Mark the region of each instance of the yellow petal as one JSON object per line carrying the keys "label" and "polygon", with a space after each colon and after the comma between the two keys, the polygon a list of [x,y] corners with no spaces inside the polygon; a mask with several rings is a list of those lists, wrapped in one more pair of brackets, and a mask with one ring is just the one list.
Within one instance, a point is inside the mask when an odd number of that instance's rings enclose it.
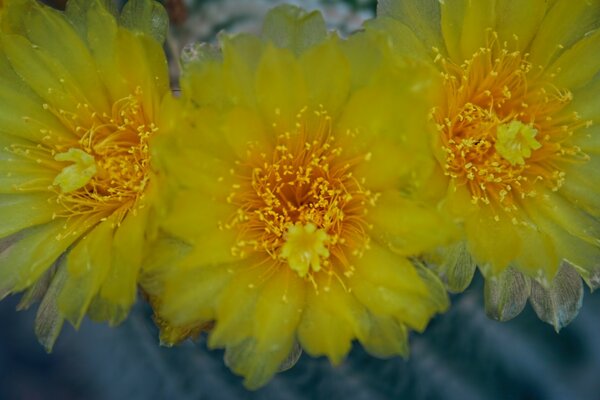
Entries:
{"label": "yellow petal", "polygon": [[[64,110],[72,112],[77,109],[77,104],[86,104],[86,100],[81,91],[56,60],[39,47],[34,47],[26,38],[16,35],[3,35],[3,47],[12,66],[20,77],[43,99],[46,104],[50,105],[57,110]],[[39,103],[38,107],[43,106]]]}
{"label": "yellow petal", "polygon": [[431,317],[437,310],[428,303],[427,298],[431,294],[412,264],[403,257],[397,255],[373,243],[370,249],[362,256],[354,260],[356,270],[349,280],[349,285],[358,300],[366,306],[374,315],[391,316],[417,330],[423,330]]}
{"label": "yellow petal", "polygon": [[68,272],[68,276],[58,296],[57,300],[59,309],[66,319],[70,321],[75,327],[79,327],[82,320],[85,315],[92,300],[99,290],[107,275],[111,265],[112,255],[111,247],[114,227],[114,219],[108,219],[99,224],[72,249],[67,258],[66,264]]}
{"label": "yellow petal", "polygon": [[53,133],[60,137],[67,137],[71,135],[57,118],[42,107],[44,101],[17,75],[3,50],[2,42],[0,40],[0,100],[4,106],[0,110],[0,131],[15,137],[25,138],[32,141],[39,142],[45,137]]}
{"label": "yellow petal", "polygon": [[441,3],[441,15],[442,31],[447,50],[449,55],[456,63],[460,64],[465,60],[469,59],[480,47],[486,47],[486,40],[491,30],[495,29],[495,2],[489,1],[455,0],[448,0]]}
{"label": "yellow petal", "polygon": [[525,50],[528,46],[535,35],[544,16],[547,10],[548,5],[546,0],[531,0],[527,1],[517,0],[502,0],[496,2],[496,29],[500,42],[506,41],[510,43],[518,42],[518,50]]}
{"label": "yellow petal", "polygon": [[136,297],[137,283],[138,276],[141,265],[145,243],[144,232],[148,211],[147,207],[137,207],[137,213],[130,212],[117,228],[114,235],[111,248],[112,256],[111,265],[98,294],[91,305],[90,314],[94,320],[107,321],[113,326],[121,322],[127,314]]}
{"label": "yellow petal", "polygon": [[[200,63],[190,63],[182,75],[180,83],[183,95],[190,99],[199,106],[205,105],[218,106],[225,104],[229,104],[232,99],[228,96],[226,91],[224,70],[219,62],[213,60]],[[206,84],[206,82],[211,82],[211,84]]]}
{"label": "yellow petal", "polygon": [[245,339],[251,337],[253,332],[256,302],[260,294],[262,287],[261,283],[263,279],[259,271],[255,268],[249,268],[237,270],[234,276],[224,289],[220,292],[216,308],[216,325],[209,338],[209,347],[224,347],[233,346],[240,343]]}
{"label": "yellow petal", "polygon": [[376,44],[377,42],[369,35],[364,32],[356,32],[346,40],[341,41],[340,45],[342,50],[345,54],[350,66],[350,71],[352,88],[358,88],[370,83],[381,65],[382,61],[382,55],[380,50]]}
{"label": "yellow petal", "polygon": [[38,225],[29,229],[16,237],[7,239],[9,244],[7,248],[0,254],[0,298],[7,293],[20,291],[32,285],[85,230],[84,220],[74,219],[66,223],[62,219],[42,225]]}
{"label": "yellow petal", "polygon": [[309,104],[303,72],[299,63],[290,50],[268,46],[264,51],[256,73],[255,89],[257,99],[266,122],[272,124],[273,128],[282,133],[295,131],[296,116],[301,109]]}
{"label": "yellow petal", "polygon": [[[486,208],[480,207],[479,212],[469,217],[465,222],[466,233],[468,240],[468,249],[473,255],[480,267],[489,266],[494,274],[503,271],[521,250],[523,244],[519,239],[514,226],[511,221],[504,215],[496,221],[495,214]],[[502,241],[497,239],[502,237]]]}
{"label": "yellow petal", "polygon": [[6,195],[0,194],[0,219],[2,223],[0,226],[0,237],[5,237],[29,227],[46,223],[52,221],[54,215],[59,209],[55,203],[51,201],[49,194],[45,193],[35,193],[31,194],[14,194]]}
{"label": "yellow petal", "polygon": [[174,326],[185,326],[191,324],[197,325],[214,319],[216,302],[221,292],[232,276],[232,271],[236,270],[236,265],[199,266],[195,268],[188,268],[177,270],[179,266],[175,264],[165,279],[165,290],[160,296],[161,306],[158,313]]}
{"label": "yellow petal", "polygon": [[582,1],[573,2],[568,0],[557,0],[554,4],[548,11],[545,16],[530,47],[530,61],[535,65],[545,66],[564,50],[570,47],[587,33],[597,27],[600,15],[600,3],[593,1],[592,2]]}
{"label": "yellow petal", "polygon": [[299,60],[303,71],[308,93],[308,104],[317,110],[321,106],[332,116],[336,116],[341,108],[345,103],[349,94],[350,84],[350,75],[349,64],[341,50],[338,44],[338,39],[334,37],[317,46],[311,48],[304,53]]}
{"label": "yellow petal", "polygon": [[[517,227],[516,232],[522,244],[521,250],[512,263],[515,268],[521,272],[532,277],[537,277],[540,281],[545,280],[549,283],[558,270],[561,260],[558,254],[552,237],[545,232],[538,228],[524,227]],[[532,218],[532,221],[536,222],[536,220]]]}
{"label": "yellow petal", "polygon": [[344,289],[337,281],[333,280],[328,284],[326,275],[320,274],[316,277],[318,290],[307,290],[307,307],[303,314],[302,319],[298,327],[298,338],[303,348],[310,354],[314,356],[327,355],[333,364],[339,364],[344,358],[350,349],[352,340],[357,337],[362,338],[366,337],[368,330],[368,318],[365,308],[354,298],[353,294]]}
{"label": "yellow petal", "polygon": [[250,151],[268,152],[272,151],[271,138],[266,135],[267,130],[255,111],[239,107],[234,108],[226,115],[223,128],[224,135],[239,160],[246,160]]}
{"label": "yellow petal", "polygon": [[226,35],[220,36],[220,40],[223,54],[223,67],[224,91],[232,104],[243,106],[255,106],[256,102],[254,90],[254,75],[260,59],[264,43],[254,35],[242,34],[231,36]]}
{"label": "yellow petal", "polygon": [[594,32],[587,35],[561,54],[557,60],[548,69],[552,72],[556,71],[556,76],[552,81],[553,85],[560,88],[568,88],[572,89],[582,87],[595,77],[600,70],[600,28]]}
{"label": "yellow petal", "polygon": [[[83,10],[77,13],[77,17],[71,16],[71,19],[77,18],[81,19],[80,24],[84,35],[86,36],[89,49],[101,77],[111,77],[105,80],[106,85],[106,90],[110,98],[114,100],[123,98],[130,95],[130,90],[126,81],[120,77],[119,65],[117,61],[117,51],[118,25],[113,15],[98,1],[91,1],[84,5],[90,8],[87,12]],[[74,1],[70,1],[67,6],[67,14],[73,8],[76,3]]]}
{"label": "yellow petal", "polygon": [[600,152],[600,136],[597,132],[600,119],[600,96],[596,95],[600,92],[600,79],[597,77],[584,86],[573,91],[573,100],[565,108],[565,114],[576,112],[584,121],[591,120],[594,124],[589,128],[579,129],[574,132],[575,143],[579,145],[579,140],[583,138],[583,146],[589,143],[596,145],[589,149],[596,152]]}
{"label": "yellow petal", "polygon": [[[271,352],[281,343],[285,343],[295,332],[305,306],[305,296],[306,282],[291,270],[286,268],[281,271],[277,271],[267,281],[256,304],[254,320],[253,336],[257,339],[258,348],[266,352]],[[283,357],[279,362],[283,361]]]}
{"label": "yellow petal", "polygon": [[[47,7],[35,7],[23,23],[28,27],[27,36],[33,45],[39,46],[50,58],[58,61],[64,70],[64,75],[59,75],[54,79],[61,78],[65,80],[73,80],[73,87],[70,87],[69,91],[76,89],[91,107],[97,110],[109,110],[109,102],[103,89],[102,82],[97,73],[96,67],[88,49],[73,27],[62,14]],[[55,39],[60,37],[60,41]]]}
{"label": "yellow petal", "polygon": [[161,45],[152,38],[144,35],[137,35],[124,29],[120,29],[117,36],[116,49],[116,58],[119,68],[119,75],[128,85],[130,93],[134,93],[138,87],[143,92],[142,104],[147,120],[154,121],[163,95],[169,90],[167,62]]}
{"label": "yellow petal", "polygon": [[598,196],[598,181],[600,177],[598,166],[600,163],[600,158],[594,155],[589,162],[581,164],[577,164],[577,169],[574,168],[567,171],[568,177],[559,191],[565,198],[592,215],[598,217],[600,216],[600,196]]}
{"label": "yellow petal", "polygon": [[275,272],[265,284],[257,301],[253,316],[253,336],[234,346],[228,346],[226,353],[226,362],[231,369],[245,377],[245,384],[249,389],[257,388],[265,384],[277,371],[292,349],[295,331],[303,311],[305,282],[294,273],[288,270]]}
{"label": "yellow petal", "polygon": [[545,277],[547,281],[557,272],[561,259],[565,259],[571,263],[588,283],[593,288],[597,287],[599,280],[600,265],[598,265],[598,258],[600,255],[600,243],[598,243],[597,238],[591,238],[587,240],[578,237],[568,232],[568,227],[562,226],[560,222],[543,214],[535,204],[530,207],[529,212],[539,228],[540,231],[548,235],[552,238],[552,249],[561,258],[557,258],[551,251],[550,254],[555,256],[554,265],[543,265],[545,274],[541,277]]}
{"label": "yellow petal", "polygon": [[[213,199],[201,192],[189,190],[177,194],[170,206],[173,211],[168,213],[161,223],[161,227],[167,232],[175,236],[185,238],[189,240],[204,236],[212,232],[217,232],[223,229],[230,221],[235,214],[236,210],[234,206],[225,202],[224,199]],[[202,213],[197,211],[202,209]]]}
{"label": "yellow petal", "polygon": [[443,217],[435,208],[418,204],[402,196],[399,191],[388,191],[383,193],[377,201],[376,205],[367,216],[368,220],[373,226],[372,236],[382,243],[384,243],[394,249],[394,251],[404,255],[414,255],[441,245],[448,244],[458,234],[452,221]]}

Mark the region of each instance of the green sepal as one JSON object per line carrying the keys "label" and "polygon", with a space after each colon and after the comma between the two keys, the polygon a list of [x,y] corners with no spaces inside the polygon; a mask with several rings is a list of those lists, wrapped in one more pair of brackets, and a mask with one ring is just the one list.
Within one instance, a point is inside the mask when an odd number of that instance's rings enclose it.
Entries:
{"label": "green sepal", "polygon": [[496,276],[489,276],[485,278],[484,294],[485,308],[486,314],[491,318],[502,322],[507,321],[517,316],[524,308],[531,292],[531,279],[511,267],[509,267],[500,274]]}
{"label": "green sepal", "polygon": [[46,292],[40,304],[36,315],[34,327],[35,333],[39,341],[49,354],[52,350],[54,345],[62,329],[64,322],[64,318],[58,309],[57,298],[58,294],[64,285],[68,276],[67,267],[62,256],[56,263],[56,271]]}
{"label": "green sepal", "polygon": [[464,241],[462,241],[445,248],[440,251],[441,260],[437,263],[436,269],[445,283],[448,290],[453,293],[458,293],[462,292],[468,287],[472,280],[476,269],[476,265],[469,252]]}
{"label": "green sepal", "polygon": [[119,20],[121,25],[129,30],[138,32],[152,36],[160,43],[164,43],[166,39],[169,23],[168,15],[165,9],[160,3],[150,0],[130,0],[124,6]]}
{"label": "green sepal", "polygon": [[286,4],[274,8],[266,15],[262,29],[262,38],[273,43],[277,47],[289,49],[297,55],[299,55],[309,48],[321,42],[327,38],[327,30],[325,22],[319,11],[308,12],[298,7]]}
{"label": "green sepal", "polygon": [[557,274],[547,288],[533,280],[531,293],[530,302],[534,310],[540,319],[552,325],[557,333],[561,329],[566,326],[577,316],[582,305],[583,293],[584,295],[582,280],[577,272],[571,265],[564,263],[559,270]]}

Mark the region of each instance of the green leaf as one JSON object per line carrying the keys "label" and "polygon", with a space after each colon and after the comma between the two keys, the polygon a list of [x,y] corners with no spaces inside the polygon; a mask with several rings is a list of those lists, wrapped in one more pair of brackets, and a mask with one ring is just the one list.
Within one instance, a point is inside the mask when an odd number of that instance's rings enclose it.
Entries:
{"label": "green leaf", "polygon": [[307,49],[323,41],[327,36],[327,29],[323,17],[317,10],[309,13],[302,9],[295,6],[285,4],[274,8],[266,15],[262,30],[262,35],[263,39],[270,41],[277,47],[290,49],[297,55],[301,54]]}
{"label": "green leaf", "polygon": [[573,267],[568,264],[564,263],[547,289],[535,281],[533,281],[530,302],[538,317],[544,321],[554,326],[557,332],[562,328],[569,324],[578,314],[582,304],[583,294],[584,293],[582,281],[577,272]]}
{"label": "green leaf", "polygon": [[485,278],[484,297],[486,314],[491,318],[500,321],[508,321],[521,313],[531,292],[531,279],[510,267],[497,276]]}
{"label": "green leaf", "polygon": [[131,30],[146,34],[152,36],[160,43],[164,43],[167,34],[168,26],[168,14],[162,5],[152,0],[129,0],[123,9],[120,18],[121,25]]}

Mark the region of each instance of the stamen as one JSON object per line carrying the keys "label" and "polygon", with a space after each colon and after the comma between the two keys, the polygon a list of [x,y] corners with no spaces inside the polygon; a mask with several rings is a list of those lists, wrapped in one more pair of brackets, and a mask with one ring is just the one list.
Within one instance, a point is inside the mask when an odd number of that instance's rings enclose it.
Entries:
{"label": "stamen", "polygon": [[491,31],[487,47],[480,49],[461,65],[455,64],[437,52],[436,58],[443,70],[442,75],[446,91],[446,103],[435,108],[432,113],[440,134],[441,144],[446,156],[444,167],[446,175],[455,180],[457,186],[466,186],[470,192],[473,203],[487,205],[510,213],[519,208],[514,204],[525,198],[538,195],[537,185],[542,184],[556,191],[564,182],[564,171],[557,170],[558,160],[575,162],[586,158],[579,149],[567,142],[574,132],[587,124],[575,115],[563,111],[572,100],[572,95],[569,91],[556,88],[540,68],[532,68],[527,55],[517,51],[510,51],[508,43],[498,43],[496,34]]}
{"label": "stamen", "polygon": [[316,285],[317,280],[312,275],[322,271],[333,276],[348,276],[353,270],[347,259],[350,251],[356,251],[359,256],[369,244],[369,226],[365,220],[368,209],[374,205],[379,195],[364,189],[364,181],[357,180],[353,175],[353,169],[359,163],[372,156],[367,154],[350,158],[343,156],[344,151],[337,143],[332,131],[331,119],[325,110],[319,109],[314,112],[304,108],[297,114],[296,131],[280,133],[271,156],[250,148],[247,160],[238,163],[231,173],[236,179],[225,201],[238,207],[231,219],[220,224],[223,229],[237,230],[238,240],[232,250],[233,254],[242,257],[258,253],[269,259],[272,265],[289,267],[301,276]]}

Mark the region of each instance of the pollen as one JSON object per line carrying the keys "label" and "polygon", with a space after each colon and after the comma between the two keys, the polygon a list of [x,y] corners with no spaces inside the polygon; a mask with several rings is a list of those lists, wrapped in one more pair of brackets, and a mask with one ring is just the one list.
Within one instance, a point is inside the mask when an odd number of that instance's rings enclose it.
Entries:
{"label": "pollen", "polygon": [[479,203],[510,213],[517,208],[522,198],[537,196],[536,185],[542,184],[556,191],[564,184],[565,174],[560,168],[567,163],[578,162],[586,157],[577,146],[570,145],[568,139],[574,131],[585,126],[586,122],[571,113],[565,111],[573,97],[569,91],[558,88],[552,83],[552,75],[533,65],[528,60],[528,54],[512,50],[509,43],[498,43],[496,33],[490,32],[487,47],[481,48],[460,66],[440,55],[436,58],[442,70],[446,99],[442,105],[433,110],[433,116],[438,126],[440,143],[445,155],[444,166],[445,174],[455,181],[456,186],[467,187],[475,204]]}
{"label": "pollen", "polygon": [[251,144],[248,159],[238,164],[233,172],[236,182],[227,198],[228,202],[237,206],[237,211],[230,220],[223,224],[224,228],[237,231],[238,240],[231,252],[242,257],[254,254],[267,261],[271,268],[289,268],[315,284],[314,275],[320,273],[339,279],[352,273],[353,267],[348,256],[368,247],[370,226],[364,218],[378,197],[364,187],[364,182],[354,176],[353,171],[357,164],[365,161],[366,154],[349,157],[344,155],[344,149],[338,145],[332,131],[331,119],[323,109],[310,114],[305,108],[298,115],[294,131],[279,133],[272,152],[260,151]]}

